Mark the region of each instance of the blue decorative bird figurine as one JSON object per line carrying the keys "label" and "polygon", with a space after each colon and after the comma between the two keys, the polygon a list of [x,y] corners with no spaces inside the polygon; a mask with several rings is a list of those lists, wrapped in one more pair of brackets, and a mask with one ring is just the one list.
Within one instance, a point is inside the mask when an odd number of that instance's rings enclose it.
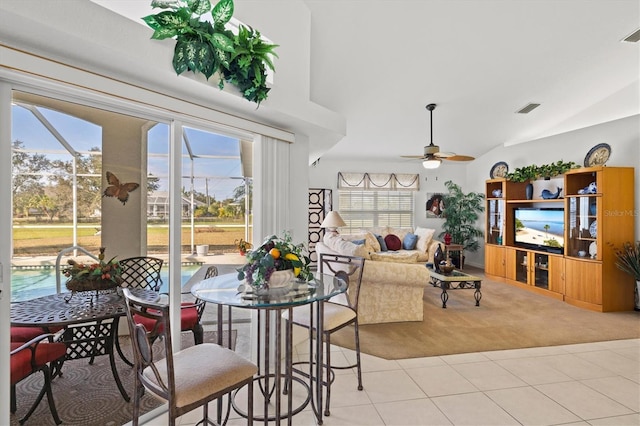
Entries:
{"label": "blue decorative bird figurine", "polygon": [[542,191],[541,196],[543,199],[556,199],[559,197],[562,190],[562,188],[558,187],[557,186],[557,191],[554,193],[546,189],[545,189]]}

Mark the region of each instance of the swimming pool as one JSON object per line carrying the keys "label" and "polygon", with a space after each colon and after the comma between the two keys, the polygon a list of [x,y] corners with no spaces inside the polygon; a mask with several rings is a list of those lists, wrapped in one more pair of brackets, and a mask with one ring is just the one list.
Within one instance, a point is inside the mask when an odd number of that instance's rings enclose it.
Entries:
{"label": "swimming pool", "polygon": [[[27,267],[11,267],[11,302],[18,302],[56,293],[56,280],[54,267],[31,268]],[[181,285],[184,285],[202,265],[198,264],[183,264],[181,268]],[[161,276],[163,283],[160,292],[168,292],[168,278],[169,268],[164,265],[161,271]],[[64,291],[64,277],[62,277],[63,289]]]}

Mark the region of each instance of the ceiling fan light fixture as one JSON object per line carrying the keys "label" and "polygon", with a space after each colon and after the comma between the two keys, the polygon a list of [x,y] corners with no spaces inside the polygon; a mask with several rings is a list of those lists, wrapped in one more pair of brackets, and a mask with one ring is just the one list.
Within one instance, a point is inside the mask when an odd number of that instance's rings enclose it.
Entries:
{"label": "ceiling fan light fixture", "polygon": [[435,169],[439,167],[441,163],[441,160],[436,158],[431,158],[429,159],[425,159],[422,164],[425,169]]}

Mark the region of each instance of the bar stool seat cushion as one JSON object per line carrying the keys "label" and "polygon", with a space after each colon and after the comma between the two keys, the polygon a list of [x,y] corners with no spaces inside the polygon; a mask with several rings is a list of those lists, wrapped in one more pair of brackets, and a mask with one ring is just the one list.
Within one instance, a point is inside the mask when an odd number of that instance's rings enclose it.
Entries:
{"label": "bar stool seat cushion", "polygon": [[[228,388],[231,389],[239,382],[253,376],[257,371],[257,367],[249,361],[230,350],[213,343],[204,343],[181,350],[173,355],[174,375],[176,379],[176,398],[175,403],[177,407],[184,407],[203,399],[208,395],[214,394]],[[154,363],[160,374],[166,381],[167,373],[166,361],[161,360]],[[146,367],[143,373],[146,378],[157,384],[157,382],[151,367]]]}

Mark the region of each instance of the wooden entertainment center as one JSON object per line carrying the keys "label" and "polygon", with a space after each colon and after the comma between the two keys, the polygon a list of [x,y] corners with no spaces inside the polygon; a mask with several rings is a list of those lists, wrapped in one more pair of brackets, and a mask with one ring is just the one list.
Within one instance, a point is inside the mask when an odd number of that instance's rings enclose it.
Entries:
{"label": "wooden entertainment center", "polygon": [[[573,169],[550,181],[535,181],[532,200],[526,198],[526,183],[508,181],[504,178],[486,180],[485,274],[489,277],[584,308],[601,312],[634,310],[634,281],[632,277],[617,268],[614,248],[620,248],[625,241],[634,242],[635,210],[634,169],[630,167],[613,167],[598,166]],[[552,194],[558,187],[562,189],[560,197],[555,199],[542,198],[541,191],[546,188]],[[559,222],[544,223],[545,218],[554,218],[552,211],[563,210]],[[553,234],[554,228],[560,230]]]}

